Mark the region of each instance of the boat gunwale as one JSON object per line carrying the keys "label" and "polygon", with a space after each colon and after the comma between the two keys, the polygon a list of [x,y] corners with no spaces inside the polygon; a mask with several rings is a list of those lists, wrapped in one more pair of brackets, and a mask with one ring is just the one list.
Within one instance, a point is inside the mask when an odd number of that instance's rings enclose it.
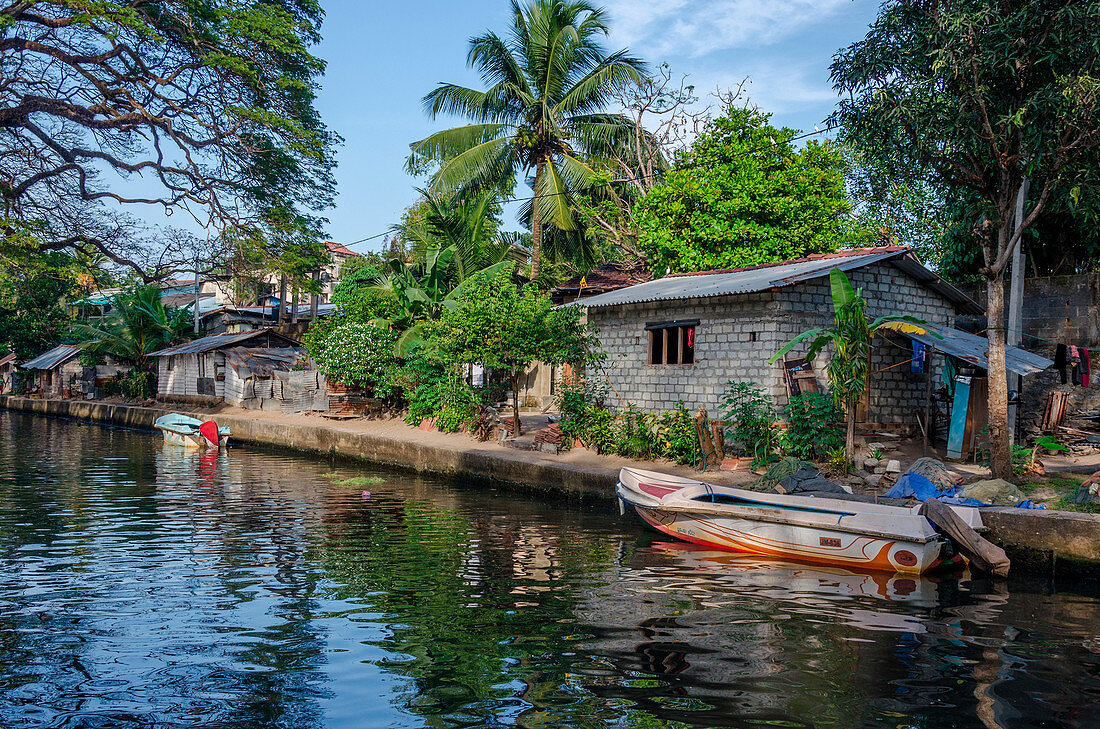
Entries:
{"label": "boat gunwale", "polygon": [[[930,535],[917,535],[893,533],[880,530],[836,523],[824,523],[784,518],[774,510],[755,507],[740,507],[732,505],[694,506],[699,503],[684,499],[682,503],[649,505],[635,502],[623,494],[630,489],[619,482],[616,494],[626,503],[636,508],[673,513],[740,519],[786,525],[799,528],[818,529],[865,535],[873,537],[924,544],[943,539],[942,535],[934,532]],[[927,523],[927,519],[917,514],[910,514],[911,517],[918,518]]]}

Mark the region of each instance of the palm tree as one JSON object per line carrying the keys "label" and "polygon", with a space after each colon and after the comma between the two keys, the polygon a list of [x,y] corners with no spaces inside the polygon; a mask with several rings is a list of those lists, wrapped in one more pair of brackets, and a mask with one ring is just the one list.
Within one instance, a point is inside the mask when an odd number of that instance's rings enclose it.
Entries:
{"label": "palm tree", "polygon": [[160,300],[160,289],[152,285],[136,287],[115,297],[112,313],[96,326],[82,324],[74,326],[74,331],[86,341],[85,352],[109,354],[120,360],[133,362],[141,371],[151,370],[149,354],[186,338],[192,325],[193,312],[187,307],[168,309]]}
{"label": "palm tree", "polygon": [[530,254],[524,246],[514,244],[515,234],[500,231],[498,217],[502,197],[497,190],[481,190],[461,191],[452,195],[436,194],[428,190],[418,189],[422,196],[422,213],[411,220],[393,226],[392,230],[411,246],[408,257],[417,264],[425,265],[429,250],[436,248],[442,250],[454,248],[453,254],[448,260],[447,276],[460,283],[470,273],[505,260],[512,260],[518,265],[525,265]]}
{"label": "palm tree", "polygon": [[907,315],[886,315],[869,322],[865,313],[866,303],[862,296],[862,289],[854,289],[843,270],[835,268],[830,271],[830,284],[834,315],[834,327],[812,329],[798,335],[785,345],[768,361],[773,364],[802,342],[812,339],[805,354],[806,360],[812,360],[831,344],[834,350],[827,366],[827,372],[835,400],[846,412],[846,452],[849,459],[854,458],[854,444],[856,407],[867,381],[872,340],[877,334],[889,331],[924,334],[930,331],[922,326],[923,320]]}
{"label": "palm tree", "polygon": [[411,145],[410,170],[421,168],[425,162],[441,164],[432,181],[433,189],[512,189],[517,175],[534,172],[530,219],[532,235],[531,280],[538,276],[545,223],[567,232],[580,228],[573,207],[574,196],[594,179],[592,161],[619,145],[635,128],[626,116],[601,112],[621,83],[640,80],[646,71],[643,63],[623,50],[609,54],[598,41],[609,32],[604,11],[582,0],[528,0],[524,6],[512,0],[512,26],[506,39],[490,31],[469,41],[468,65],[479,71],[488,88],[482,91],[452,84],[442,84],[424,98],[425,109],[434,120],[440,113],[464,116],[474,123],[442,131]]}

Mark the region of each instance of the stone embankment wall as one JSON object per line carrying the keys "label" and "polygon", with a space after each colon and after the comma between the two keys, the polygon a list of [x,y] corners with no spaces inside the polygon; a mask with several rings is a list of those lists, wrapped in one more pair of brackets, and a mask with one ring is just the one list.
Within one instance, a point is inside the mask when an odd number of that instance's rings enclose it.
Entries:
{"label": "stone embankment wall", "polygon": [[[1061,343],[1089,348],[1094,375],[1100,374],[1100,315],[1100,273],[1025,279],[1021,347],[1054,360],[1056,344]],[[1042,373],[1025,378],[1021,395],[1021,426],[1025,434],[1037,433],[1049,392],[1060,391],[1068,394],[1067,417],[1081,410],[1100,410],[1100,383],[1095,376],[1090,379],[1090,387],[1075,386],[1070,381],[1062,385],[1059,373],[1052,368]],[[986,325],[985,317],[959,317],[960,327],[973,332],[984,332]],[[984,307],[986,302],[985,284],[969,286],[967,293]]]}
{"label": "stone embankment wall", "polygon": [[[613,499],[618,471],[532,459],[532,452],[517,450],[488,450],[472,439],[464,448],[448,444],[432,444],[345,428],[328,421],[288,423],[259,414],[255,416],[191,411],[181,409],[175,411],[201,419],[216,419],[217,424],[231,428],[231,441],[274,446],[325,456],[341,456],[418,472],[482,482],[507,485],[518,491],[544,492],[605,500]],[[101,422],[121,426],[151,430],[156,419],[172,409],[73,400],[45,400],[0,395],[0,408],[43,415]]]}
{"label": "stone embankment wall", "polygon": [[[431,445],[347,429],[328,423],[282,423],[260,416],[216,415],[219,424],[231,427],[233,440],[280,447],[323,455],[338,455],[420,472],[456,477],[522,491],[584,497],[612,507],[615,503],[616,471],[531,458],[531,452],[488,451],[473,441],[466,447]],[[1018,572],[1063,575],[1100,573],[1100,515],[1003,508],[983,509],[983,519],[989,528],[986,537],[1006,548]],[[165,413],[165,409],[68,400],[40,400],[0,395],[0,409],[108,423],[127,427],[151,429],[155,419]],[[191,413],[197,417],[213,417],[208,413]]]}

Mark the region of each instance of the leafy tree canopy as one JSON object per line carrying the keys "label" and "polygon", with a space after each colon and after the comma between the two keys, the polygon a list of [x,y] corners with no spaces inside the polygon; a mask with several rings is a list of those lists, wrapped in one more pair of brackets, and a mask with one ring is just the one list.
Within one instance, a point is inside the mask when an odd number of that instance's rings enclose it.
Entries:
{"label": "leafy tree canopy", "polygon": [[[190,216],[199,227],[251,237],[274,230],[287,240],[316,238],[321,221],[317,212],[330,204],[333,192],[332,147],[338,139],[325,128],[314,107],[315,90],[325,64],[308,51],[317,42],[323,13],[317,0],[136,0],[130,1],[42,0],[7,4],[0,12],[0,62],[3,68],[0,157],[0,213],[5,229],[4,244],[38,252],[91,247],[112,261],[155,276],[195,260],[192,245],[173,248],[174,260],[164,254],[163,238],[157,235],[155,248],[142,242],[143,229],[130,213],[147,208]],[[120,178],[141,182],[121,188],[113,183]]]}
{"label": "leafy tree canopy", "polygon": [[15,353],[19,361],[29,359],[56,345],[68,334],[73,321],[65,307],[68,302],[79,297],[92,288],[111,283],[102,279],[102,273],[82,257],[65,252],[53,252],[29,258],[21,257],[18,265],[12,265],[10,259],[0,258],[0,351]]}
{"label": "leafy tree canopy", "polygon": [[[884,4],[865,38],[837,54],[831,68],[832,81],[843,99],[835,116],[847,142],[902,180],[929,176],[956,194],[961,203],[975,202],[967,216],[982,254],[980,273],[986,281],[988,304],[990,442],[994,476],[1012,477],[1009,442],[1003,275],[1019,240],[1061,189],[1085,170],[1096,168],[1100,137],[1100,0],[949,0],[933,3],[917,0],[891,0]],[[1036,183],[1031,195],[1021,196],[1029,178]],[[1026,200],[1020,220],[1016,218],[1017,199]]]}
{"label": "leafy tree canopy", "polygon": [[725,115],[711,121],[689,150],[678,155],[674,169],[666,173],[665,182],[648,191],[634,207],[639,233],[638,244],[654,270],[678,272],[755,265],[833,251],[842,243],[861,243],[866,237],[851,224],[844,180],[845,163],[841,153],[833,144],[811,142],[801,149],[794,148],[795,129],[772,127],[769,115],[750,108],[729,107]]}
{"label": "leafy tree canopy", "polygon": [[78,324],[74,326],[74,334],[81,340],[86,342],[85,351],[94,354],[109,354],[121,361],[135,364],[140,370],[151,370],[154,363],[148,354],[187,338],[193,325],[193,312],[190,307],[167,308],[160,300],[161,289],[154,285],[141,285],[122,292],[114,298],[112,312],[94,325]]}
{"label": "leafy tree canopy", "polygon": [[554,310],[549,296],[529,285],[521,288],[514,283],[508,269],[491,275],[479,274],[468,280],[453,306],[444,310],[438,324],[432,328],[432,334],[440,339],[441,349],[452,362],[479,363],[491,368],[508,371],[512,383],[514,416],[519,423],[518,396],[520,376],[536,360],[548,363],[579,362],[584,356],[583,330],[579,322],[579,309],[572,307]]}

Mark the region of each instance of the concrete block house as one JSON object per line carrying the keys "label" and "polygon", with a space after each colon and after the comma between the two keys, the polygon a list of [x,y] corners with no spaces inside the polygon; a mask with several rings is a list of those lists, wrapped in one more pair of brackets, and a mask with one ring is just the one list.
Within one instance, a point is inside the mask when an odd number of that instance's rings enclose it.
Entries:
{"label": "concrete block house", "polygon": [[[905,246],[845,250],[781,263],[744,268],[672,275],[565,304],[585,307],[607,357],[604,367],[612,391],[610,404],[630,403],[651,411],[670,410],[681,400],[692,411],[703,406],[715,418],[729,381],[753,382],[764,387],[780,409],[787,403],[788,393],[783,364],[767,362],[787,341],[807,329],[831,325],[833,316],[828,275],[833,267],[845,271],[855,287],[862,288],[870,317],[894,313],[907,314],[951,328],[957,313],[981,311],[971,299],[921,264]],[[888,425],[912,425],[925,400],[927,374],[912,374],[913,346],[908,338],[877,338],[872,354],[869,407],[862,421]],[[827,390],[824,356],[812,364],[820,390]],[[929,367],[938,386],[942,359]]]}

